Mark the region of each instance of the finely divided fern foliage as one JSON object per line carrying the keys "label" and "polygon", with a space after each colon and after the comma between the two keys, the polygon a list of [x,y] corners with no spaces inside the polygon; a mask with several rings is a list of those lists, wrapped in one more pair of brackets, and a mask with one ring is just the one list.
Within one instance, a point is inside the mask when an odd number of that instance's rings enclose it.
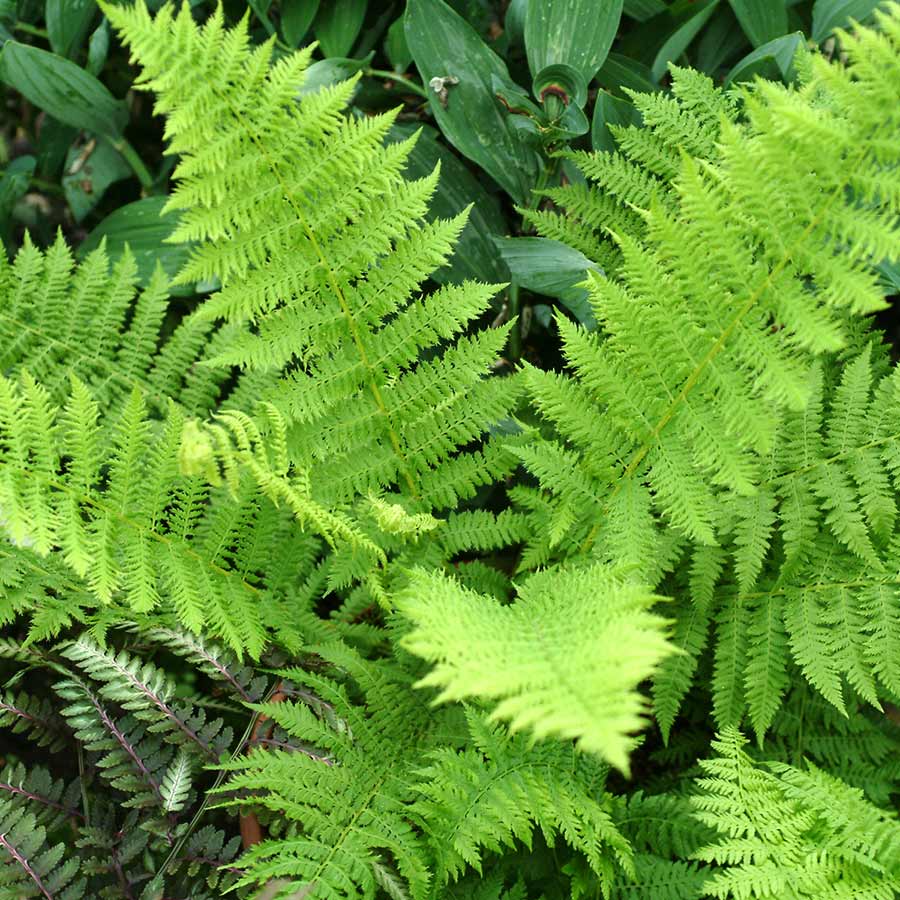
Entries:
{"label": "finely divided fern foliage", "polygon": [[141,291],[130,253],[111,266],[104,246],[76,264],[61,238],[44,251],[27,240],[11,262],[0,257],[0,579],[0,725],[6,733],[0,795],[0,894],[18,897],[260,897],[524,900],[528,898],[891,898],[899,895],[900,595],[897,575],[898,375],[870,315],[885,304],[876,264],[900,256],[900,6],[841,39],[846,63],[806,57],[797,86],[756,85],[727,93],[692,71],[673,68],[672,92],[634,96],[642,126],[612,129],[617,151],[571,154],[585,179],[550,189],[524,219],[542,235],[569,243],[597,265],[587,281],[597,325],[591,331],[560,316],[561,371],[501,359],[511,324],[493,328],[486,311],[502,285],[430,285],[429,276],[446,264],[466,219],[427,215],[439,172],[411,181],[402,176],[415,140],[388,141],[395,112],[359,118],[345,114],[354,81],[299,94],[313,50],[276,57],[274,40],[252,47],[246,21],[228,29],[221,9],[198,27],[188,5],[152,14],[143,5],[103,7],[140,67],[139,88],[153,92],[175,163],[168,208],[180,216],[173,240],[193,245],[178,282],[220,285],[181,315],[171,309],[161,268]]}

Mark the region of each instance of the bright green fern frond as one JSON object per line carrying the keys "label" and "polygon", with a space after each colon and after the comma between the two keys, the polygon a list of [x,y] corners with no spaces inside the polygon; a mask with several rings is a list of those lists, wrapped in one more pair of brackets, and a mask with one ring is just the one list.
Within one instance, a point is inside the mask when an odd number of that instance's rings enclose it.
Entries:
{"label": "bright green fern frond", "polygon": [[574,747],[555,742],[542,742],[532,747],[524,737],[507,737],[499,728],[488,726],[478,714],[469,709],[467,719],[474,746],[460,753],[446,747],[431,754],[430,764],[419,773],[421,798],[416,801],[413,812],[422,818],[436,859],[438,885],[457,879],[467,866],[482,870],[484,850],[498,851],[519,841],[531,847],[533,831],[539,829],[550,845],[557,834],[585,856],[594,873],[608,885],[616,869],[632,873],[631,849],[612,821],[609,795],[604,793],[605,768],[587,755],[577,753]]}
{"label": "bright green fern frond", "polygon": [[[507,416],[517,391],[517,378],[489,377],[505,343],[508,326],[465,335],[499,287],[470,284],[448,287],[425,299],[415,295],[421,283],[448,260],[466,217],[428,222],[425,218],[439,172],[408,182],[402,175],[415,139],[384,144],[395,113],[358,118],[346,117],[343,111],[353,89],[352,81],[296,97],[311,55],[308,50],[271,62],[272,42],[251,49],[245,22],[228,31],[220,9],[200,29],[187,8],[176,14],[167,6],[153,19],[144,7],[110,7],[107,14],[143,68],[138,86],[156,92],[156,110],[166,115],[169,152],[180,154],[169,206],[182,212],[173,240],[198,242],[180,280],[217,277],[224,286],[181,326],[225,319],[212,363],[239,366],[279,381],[273,401],[289,421],[288,448],[293,462],[308,474],[323,504],[337,505],[396,484],[431,506],[441,505],[444,492],[430,485],[459,452]],[[472,491],[489,476],[474,458],[468,468]]]}
{"label": "bright green fern frond", "polygon": [[497,700],[494,717],[509,720],[513,729],[528,729],[538,737],[576,738],[581,749],[598,753],[621,770],[628,771],[628,755],[634,741],[627,735],[643,726],[644,701],[636,688],[672,650],[665,636],[665,620],[649,611],[657,597],[600,565],[580,570],[550,570],[531,577],[518,588],[519,598],[512,606],[501,606],[493,599],[473,593],[447,577],[427,572],[415,572],[398,602],[399,610],[415,627],[403,641],[405,648],[437,665],[419,684],[441,687],[440,700],[482,697]]}
{"label": "bright green fern frond", "polygon": [[[409,805],[416,797],[415,772],[425,764],[426,754],[440,739],[437,720],[427,715],[406,674],[389,662],[369,662],[347,647],[331,645],[316,649],[320,655],[350,676],[344,684],[330,677],[297,668],[284,672],[286,700],[255,707],[282,728],[291,741],[282,748],[253,749],[247,756],[224,766],[233,774],[220,790],[246,793],[243,799],[226,801],[272,811],[290,824],[283,838],[266,840],[247,851],[237,863],[245,872],[242,885],[275,884],[277,897],[297,895],[326,900],[373,898],[389,870],[395,869],[410,898],[429,896],[429,853],[409,820]],[[354,704],[349,691],[363,691],[365,707]]]}
{"label": "bright green fern frond", "polygon": [[[873,83],[866,63],[844,70],[816,61],[812,81],[798,91],[765,84],[746,96],[747,123],[724,123],[715,157],[706,160],[683,152],[672,201],[637,199],[646,219],[646,233],[616,235],[623,261],[614,279],[590,274],[591,294],[604,341],[593,343],[573,326],[562,328],[565,354],[583,389],[576,402],[594,406],[622,462],[602,493],[606,508],[629,477],[637,476],[652,488],[656,509],[693,540],[713,543],[717,484],[747,496],[761,481],[760,460],[774,445],[781,417],[810,401],[809,375],[814,357],[837,350],[847,340],[846,315],[875,310],[884,302],[873,268],[882,257],[899,253],[893,172],[899,160],[890,156],[886,136],[900,133],[897,86],[900,54],[888,38],[874,46],[887,74]],[[828,499],[853,551],[864,555],[868,549],[841,496],[850,488],[837,481],[827,485]],[[870,514],[884,521],[889,512],[882,492],[868,499]],[[759,171],[783,171],[777,185],[759,177]],[[859,52],[877,39],[861,31]],[[756,564],[749,556],[742,577],[749,581]],[[553,414],[559,428],[569,437],[564,415]],[[817,122],[815,135],[800,124]],[[852,423],[846,422],[842,434],[850,438]]]}
{"label": "bright green fern frond", "polygon": [[861,792],[812,767],[808,773],[778,762],[760,768],[744,751],[746,742],[737,730],[725,730],[714,744],[718,757],[700,763],[705,775],[697,781],[699,793],[694,801],[697,817],[718,833],[718,840],[699,850],[695,857],[715,864],[718,868],[704,884],[704,893],[717,898],[757,898],[777,896],[813,896],[824,900],[851,896],[873,900],[891,900],[900,888],[900,824],[864,800]]}

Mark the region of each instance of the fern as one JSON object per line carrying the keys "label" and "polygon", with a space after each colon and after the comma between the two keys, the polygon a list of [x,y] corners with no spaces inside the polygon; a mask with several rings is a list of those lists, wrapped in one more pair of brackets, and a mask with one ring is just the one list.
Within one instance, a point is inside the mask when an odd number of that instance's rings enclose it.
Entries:
{"label": "fern", "polygon": [[900,857],[900,827],[863,799],[861,793],[813,767],[807,773],[779,762],[764,768],[756,766],[743,750],[745,741],[737,730],[726,730],[713,745],[720,756],[700,763],[704,773],[695,802],[698,817],[716,831],[720,839],[697,852],[697,857],[717,863],[723,868],[708,879],[703,890],[712,897],[766,897],[790,893],[795,896],[892,898],[900,888],[897,861]]}
{"label": "fern", "polygon": [[[200,323],[220,319],[243,326],[214,361],[271,374],[272,400],[290,424],[287,446],[291,460],[305,469],[324,502],[337,503],[397,483],[421,501],[440,504],[446,489],[441,466],[455,450],[471,442],[506,414],[515,396],[515,379],[484,379],[505,342],[506,328],[457,337],[486,307],[496,288],[471,284],[445,288],[423,299],[412,296],[421,281],[447,261],[465,219],[424,221],[438,173],[408,183],[401,175],[414,139],[383,145],[393,113],[353,121],[340,115],[353,89],[352,81],[294,99],[309,62],[309,50],[270,64],[271,43],[249,49],[245,23],[228,32],[219,11],[199,30],[185,8],[177,17],[166,7],[152,20],[144,8],[109,7],[106,11],[142,65],[140,87],[156,92],[156,111],[166,114],[170,152],[179,154],[170,206],[183,214],[172,240],[200,242],[178,279],[218,277],[224,286],[195,314]],[[456,458],[457,495],[468,496],[492,475],[478,453]],[[420,359],[429,350],[443,350],[433,359]]]}
{"label": "fern", "polygon": [[[237,705],[223,706],[221,716],[211,720],[195,698],[175,697],[171,678],[159,665],[121,648],[122,631],[112,629],[107,637],[121,646],[101,645],[87,635],[61,642],[47,654],[20,648],[18,654],[29,668],[30,699],[15,701],[37,718],[55,699],[54,743],[35,741],[27,745],[27,769],[23,761],[10,761],[0,775],[2,892],[29,897],[137,896],[148,880],[187,896],[211,896],[203,886],[234,883],[235,870],[214,871],[220,866],[229,866],[240,842],[226,837],[219,826],[209,823],[193,832],[189,825],[212,778],[203,768],[240,748],[223,718],[240,723]],[[197,652],[196,638],[171,627],[164,632],[168,643],[186,656]],[[5,722],[4,752],[16,760],[24,745],[16,720]],[[221,648],[215,654],[223,665],[240,670]],[[78,754],[58,752],[61,744],[76,745]],[[147,636],[160,637],[153,629]]]}
{"label": "fern", "polygon": [[[631,162],[581,159],[611,192],[631,190],[634,166],[650,166],[646,179],[666,176],[652,161],[662,141],[682,148],[680,166],[644,197],[627,195],[641,209],[642,226],[613,228],[623,262],[609,277],[591,276],[591,294],[600,331],[596,336],[564,320],[558,322],[571,375],[527,372],[534,400],[562,438],[514,450],[557,500],[553,515],[561,525],[542,555],[552,559],[554,544],[638,567],[655,587],[685,556],[696,575],[677,579],[676,641],[688,655],[665,662],[655,687],[658,714],[667,733],[693,675],[711,621],[715,630],[714,708],[718,723],[737,723],[746,710],[759,736],[770,726],[788,683],[787,666],[792,658],[814,686],[841,708],[844,682],[871,703],[899,691],[891,661],[897,657],[897,596],[884,563],[894,532],[894,435],[888,423],[895,387],[880,358],[864,345],[852,316],[878,309],[884,302],[874,266],[884,256],[897,255],[895,158],[884,136],[899,133],[897,19],[884,15],[881,34],[863,30],[845,42],[852,63],[846,70],[813,58],[799,91],[761,83],[743,94],[741,120],[728,99],[676,69],[674,99],[640,99],[653,127],[626,133]],[[718,140],[687,125],[704,104],[722,114]],[[759,171],[786,172],[775,188]]]}
{"label": "fern", "polygon": [[399,609],[415,626],[403,642],[407,649],[438,665],[419,683],[442,688],[439,700],[457,700],[475,695],[499,700],[494,716],[508,720],[513,730],[528,728],[538,737],[576,738],[581,749],[597,752],[623,771],[628,771],[629,733],[641,727],[644,701],[634,689],[670,651],[665,639],[663,620],[647,611],[657,598],[600,566],[584,570],[550,571],[533,576],[519,588],[519,598],[513,606],[503,607],[438,575],[423,573],[411,579],[407,593],[399,602]]}

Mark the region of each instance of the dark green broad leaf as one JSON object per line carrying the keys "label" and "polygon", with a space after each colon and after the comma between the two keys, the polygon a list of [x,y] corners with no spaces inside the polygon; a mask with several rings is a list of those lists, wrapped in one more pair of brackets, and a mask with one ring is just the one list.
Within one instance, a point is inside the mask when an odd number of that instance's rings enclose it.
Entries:
{"label": "dark green broad leaf", "polygon": [[256,17],[264,27],[268,35],[273,36],[277,32],[274,25],[268,14],[268,10],[270,6],[271,0],[247,0],[248,5],[253,11]]}
{"label": "dark green broad leaf", "polygon": [[622,0],[528,0],[525,19],[525,44],[530,70],[535,76],[549,65],[565,64],[581,72],[586,82],[590,82],[606,59],[618,28],[622,12]]}
{"label": "dark green broad leaf", "polygon": [[63,123],[75,128],[114,138],[120,137],[128,119],[128,112],[124,103],[115,99],[105,86],[79,66],[55,54],[11,41],[5,44],[0,52],[0,80],[18,91],[36,106]]}
{"label": "dark green broad leaf", "polygon": [[346,57],[360,33],[367,9],[367,0],[326,0],[319,10],[314,23],[314,31],[323,53],[327,57]]}
{"label": "dark green broad leaf", "polygon": [[[464,164],[446,147],[439,142],[437,130],[425,126],[409,156],[405,175],[410,178],[419,178],[431,173],[437,163],[441,163],[440,179],[430,207],[429,219],[454,217],[471,204],[469,218],[449,264],[433,275],[434,281],[455,283],[467,279],[476,279],[491,283],[508,281],[509,275],[491,239],[506,232],[506,224],[495,199],[488,194]],[[404,139],[418,129],[410,125],[399,125],[392,128],[389,139],[394,140]]]}
{"label": "dark green broad leaf", "polygon": [[65,57],[73,57],[80,47],[88,31],[97,9],[95,0],[46,0],[45,9],[46,26],[51,47],[56,54]]}
{"label": "dark green broad leaf", "polygon": [[693,65],[699,70],[717,79],[720,68],[727,62],[746,52],[747,39],[739,25],[731,8],[727,5],[720,5],[704,30],[695,49]]}
{"label": "dark green broad leaf", "polygon": [[598,82],[608,90],[621,93],[622,89],[626,88],[630,90],[648,93],[658,90],[659,86],[650,69],[646,66],[637,61],[617,53],[610,53],[597,75]]}
{"label": "dark green broad leaf", "polygon": [[36,151],[38,162],[38,171],[42,177],[53,180],[60,176],[68,149],[76,139],[78,135],[78,130],[55,119],[49,115],[42,118],[38,137]]}
{"label": "dark green broad leaf", "polygon": [[788,29],[788,15],[785,0],[728,0],[744,32],[754,47],[759,47],[785,34]]}
{"label": "dark green broad leaf", "polygon": [[403,17],[401,16],[393,22],[388,29],[384,43],[384,51],[394,71],[400,73],[406,71],[412,61],[412,55],[407,44]]}
{"label": "dark green broad leaf", "polygon": [[600,267],[580,252],[558,241],[540,237],[496,237],[494,241],[514,279],[520,286],[535,293],[557,298],[582,324],[591,329],[596,328],[596,320],[589,302],[587,290],[579,285],[584,282],[589,270],[601,272]]}
{"label": "dark green broad leaf", "polygon": [[[161,214],[167,200],[166,196],[151,196],[121,207],[105,218],[88,236],[76,251],[81,259],[105,238],[107,252],[112,260],[118,260],[127,244],[136,259],[140,284],[146,286],[158,260],[169,278],[173,278],[188,259],[191,246],[183,244],[170,244],[165,242],[176,226],[178,218],[175,213]],[[190,293],[192,289],[186,288],[182,293]]]}
{"label": "dark green broad leaf", "polygon": [[307,69],[302,87],[298,90],[298,96],[313,93],[325,87],[347,80],[370,64],[375,53],[371,53],[363,59],[331,58],[315,62]]}
{"label": "dark green broad leaf", "polygon": [[614,137],[609,129],[609,125],[618,126],[640,125],[642,120],[641,114],[631,102],[616,97],[602,89],[598,92],[594,108],[591,130],[592,146],[595,151],[614,151],[617,145]]}
{"label": "dark green broad leaf", "polygon": [[846,28],[852,20],[862,23],[866,21],[880,4],[881,0],[815,0],[812,11],[812,20],[811,39],[817,44],[821,43],[833,33],[836,28]]}
{"label": "dark green broad leaf", "polygon": [[282,32],[286,42],[292,47],[298,47],[306,35],[315,18],[319,8],[320,0],[282,0],[281,7],[281,24]]}
{"label": "dark green broad leaf", "polygon": [[444,137],[463,154],[481,167],[520,204],[527,205],[539,170],[539,157],[519,136],[510,123],[510,117],[495,95],[494,79],[507,86],[510,93],[522,92],[510,79],[506,65],[482,40],[472,26],[440,0],[409,0],[405,17],[407,41],[424,83],[434,92],[430,106]]}
{"label": "dark green broad leaf", "polygon": [[678,59],[685,51],[715,11],[719,0],[701,0],[689,8],[686,13],[679,15],[675,27],[662,44],[655,56],[651,69],[652,77],[658,81],[666,73],[669,63]]}
{"label": "dark green broad leaf", "polygon": [[21,156],[10,162],[0,174],[0,238],[9,245],[9,226],[15,205],[27,191],[36,165],[36,160],[34,156]]}
{"label": "dark green broad leaf", "polygon": [[725,78],[725,85],[748,81],[758,76],[770,80],[782,79],[787,82],[792,81],[795,75],[794,58],[804,45],[805,39],[800,31],[776,39],[754,50],[735,65]]}
{"label": "dark green broad leaf", "polygon": [[102,198],[106,190],[112,183],[129,177],[132,173],[131,168],[118,152],[105,140],[91,139],[85,146],[72,146],[69,151],[62,181],[62,186],[71,211],[76,222],[80,222],[97,204]]}
{"label": "dark green broad leaf", "polygon": [[108,53],[110,32],[108,20],[104,18],[89,39],[88,48],[87,69],[93,76],[99,76],[106,61]]}
{"label": "dark green broad leaf", "polygon": [[660,0],[625,0],[623,7],[623,14],[639,22],[645,22],[658,15],[665,12],[667,8],[665,3]]}
{"label": "dark green broad leaf", "polygon": [[508,39],[510,45],[524,45],[525,20],[528,4],[528,0],[511,0],[506,10],[504,21],[504,32]]}

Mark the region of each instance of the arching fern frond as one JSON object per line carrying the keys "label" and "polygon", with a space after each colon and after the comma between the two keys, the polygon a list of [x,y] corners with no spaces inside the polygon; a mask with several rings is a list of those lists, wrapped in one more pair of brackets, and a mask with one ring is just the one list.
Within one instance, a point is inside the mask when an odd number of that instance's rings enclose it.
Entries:
{"label": "arching fern frond", "polygon": [[495,726],[488,725],[473,709],[466,712],[472,746],[459,752],[448,747],[432,752],[428,766],[419,771],[419,798],[413,812],[422,819],[436,863],[437,888],[457,879],[468,866],[481,871],[486,850],[499,851],[520,841],[531,847],[533,833],[538,829],[551,847],[557,834],[583,855],[596,876],[608,887],[617,872],[634,875],[631,849],[612,819],[612,799],[603,789],[607,770],[596,759],[560,742],[542,742],[532,747],[524,736],[510,738]]}
{"label": "arching fern frond", "polygon": [[[716,155],[711,161],[683,154],[670,202],[657,197],[639,203],[647,231],[616,234],[623,261],[615,277],[590,276],[590,291],[602,337],[560,320],[565,356],[577,377],[561,396],[547,375],[532,371],[529,377],[536,402],[568,441],[567,455],[557,454],[553,466],[595,504],[593,512],[579,515],[571,539],[602,550],[621,530],[613,521],[618,509],[635,530],[650,531],[649,508],[694,541],[709,544],[716,541],[716,493],[719,486],[750,496],[763,478],[763,458],[773,446],[783,414],[805,408],[811,399],[808,377],[814,359],[842,348],[852,333],[844,324],[848,316],[879,309],[884,299],[873,265],[900,252],[894,171],[900,160],[891,154],[900,133],[900,62],[895,19],[883,17],[885,37],[863,30],[847,44],[852,64],[845,70],[816,59],[806,85],[798,90],[762,83],[745,97],[746,122],[723,124]],[[596,428],[574,429],[575,405],[595,410]],[[778,186],[758,174],[778,170]],[[884,75],[876,78],[868,62],[874,58]],[[569,503],[566,493],[551,482],[547,485]]]}
{"label": "arching fern frond", "polygon": [[[228,31],[220,9],[199,29],[186,8],[177,14],[166,6],[153,18],[140,6],[104,8],[143,69],[137,87],[155,92],[157,111],[166,115],[169,152],[179,155],[170,207],[182,212],[173,240],[199,242],[179,278],[218,277],[224,286],[195,313],[200,323],[222,319],[239,327],[229,345],[220,347],[215,361],[278,377],[273,401],[289,419],[289,455],[309,476],[323,502],[335,504],[399,483],[410,494],[438,506],[445,492],[430,484],[457,452],[505,417],[515,396],[517,378],[486,378],[505,343],[507,327],[465,334],[471,322],[485,310],[497,287],[469,284],[447,287],[424,299],[414,296],[420,284],[447,261],[466,217],[428,222],[424,219],[438,173],[411,182],[401,176],[415,139],[383,144],[395,113],[353,119],[342,114],[353,88],[352,81],[296,97],[311,52],[295,53],[271,64],[272,41],[250,49],[245,22]],[[468,455],[469,492],[492,477],[477,455]]]}
{"label": "arching fern frond", "polygon": [[271,880],[279,898],[303,892],[306,897],[333,900],[375,897],[383,868],[395,869],[412,898],[427,898],[430,878],[428,852],[409,819],[409,804],[416,798],[415,771],[425,763],[425,755],[441,738],[441,718],[428,715],[404,671],[388,661],[369,662],[347,647],[334,645],[314,648],[321,657],[347,673],[345,682],[298,668],[283,671],[287,700],[253,706],[284,730],[296,744],[293,748],[258,748],[223,767],[233,773],[221,789],[234,798],[223,802],[270,811],[288,823],[284,836],[255,845],[237,861],[245,873],[239,884],[262,886]]}

